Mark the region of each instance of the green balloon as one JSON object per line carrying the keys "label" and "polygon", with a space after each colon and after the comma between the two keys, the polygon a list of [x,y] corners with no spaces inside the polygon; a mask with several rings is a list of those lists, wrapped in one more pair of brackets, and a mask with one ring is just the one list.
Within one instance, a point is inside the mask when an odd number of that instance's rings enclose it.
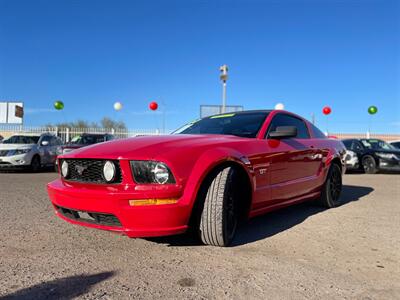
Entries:
{"label": "green balloon", "polygon": [[370,106],[368,109],[368,113],[372,115],[377,113],[378,109],[376,106]]}
{"label": "green balloon", "polygon": [[64,107],[64,103],[62,101],[58,101],[58,100],[54,102],[54,108],[57,110],[62,110]]}

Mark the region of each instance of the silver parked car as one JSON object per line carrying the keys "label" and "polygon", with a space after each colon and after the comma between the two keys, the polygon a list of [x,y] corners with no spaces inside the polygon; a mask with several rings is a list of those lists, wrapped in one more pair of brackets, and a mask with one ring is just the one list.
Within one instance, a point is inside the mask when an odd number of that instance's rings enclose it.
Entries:
{"label": "silver parked car", "polygon": [[63,141],[57,137],[48,133],[38,135],[24,134],[15,135],[5,140],[0,144],[0,170],[22,168],[29,168],[33,171],[39,171],[42,167],[49,166],[54,166],[57,155],[61,154]]}

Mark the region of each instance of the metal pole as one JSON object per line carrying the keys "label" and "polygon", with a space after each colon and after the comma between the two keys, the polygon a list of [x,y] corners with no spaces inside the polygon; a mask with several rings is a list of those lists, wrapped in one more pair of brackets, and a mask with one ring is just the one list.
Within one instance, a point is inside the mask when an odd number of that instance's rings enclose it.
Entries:
{"label": "metal pole", "polygon": [[225,113],[226,109],[226,81],[223,81],[223,85],[222,100],[222,113]]}
{"label": "metal pole", "polygon": [[220,80],[221,80],[223,85],[222,98],[222,102],[221,113],[225,113],[226,109],[226,83],[228,76],[228,69],[227,65],[224,65],[220,67]]}

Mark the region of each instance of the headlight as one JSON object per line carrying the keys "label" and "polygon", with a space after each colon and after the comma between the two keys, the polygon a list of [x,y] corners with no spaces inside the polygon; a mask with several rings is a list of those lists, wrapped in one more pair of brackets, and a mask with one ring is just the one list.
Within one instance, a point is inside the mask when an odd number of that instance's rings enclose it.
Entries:
{"label": "headlight", "polygon": [[31,151],[31,148],[26,148],[28,149],[23,149],[9,150],[7,155],[10,156],[25,154]]}
{"label": "headlight", "polygon": [[116,173],[116,169],[114,163],[110,161],[106,161],[103,167],[103,173],[104,179],[108,182],[114,181]]}
{"label": "headlight", "polygon": [[69,153],[75,149],[68,148],[64,148],[62,151],[63,154],[65,154]]}
{"label": "headlight", "polygon": [[133,174],[135,182],[141,184],[155,183],[160,184],[171,184],[175,183],[175,179],[167,165],[161,162],[153,161],[131,161],[131,167]]}
{"label": "headlight", "polygon": [[385,153],[377,152],[376,155],[384,159],[396,159],[396,156],[392,153]]}
{"label": "headlight", "polygon": [[69,172],[68,163],[65,161],[63,161],[61,167],[61,173],[64,178],[66,178],[67,177]]}
{"label": "headlight", "polygon": [[348,161],[355,157],[357,157],[356,153],[350,150],[346,150],[345,162],[346,161]]}

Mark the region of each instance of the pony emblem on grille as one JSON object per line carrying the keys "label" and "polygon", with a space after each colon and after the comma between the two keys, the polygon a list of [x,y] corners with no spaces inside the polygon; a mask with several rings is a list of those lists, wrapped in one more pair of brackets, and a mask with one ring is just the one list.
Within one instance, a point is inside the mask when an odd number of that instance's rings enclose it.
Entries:
{"label": "pony emblem on grille", "polygon": [[82,175],[83,173],[87,168],[86,166],[77,165],[76,164],[75,169],[79,175]]}

